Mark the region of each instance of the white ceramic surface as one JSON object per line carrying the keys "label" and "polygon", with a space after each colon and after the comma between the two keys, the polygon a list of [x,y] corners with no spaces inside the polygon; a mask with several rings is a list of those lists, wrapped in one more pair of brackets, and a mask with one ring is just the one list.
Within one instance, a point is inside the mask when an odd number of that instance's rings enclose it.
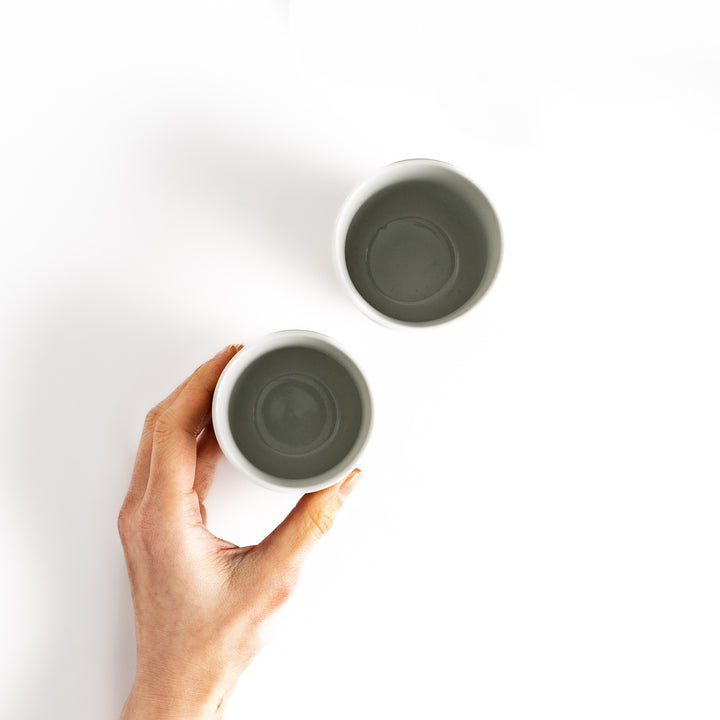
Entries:
{"label": "white ceramic surface", "polygon": [[[218,381],[213,397],[212,412],[213,426],[219,444],[225,456],[233,466],[257,483],[267,488],[292,491],[302,490],[308,492],[319,490],[332,485],[355,467],[368,441],[372,426],[372,398],[365,376],[347,351],[331,338],[316,332],[301,330],[286,330],[272,333],[242,348],[228,363]],[[360,432],[354,445],[342,463],[315,477],[304,479],[288,479],[276,477],[258,468],[245,457],[233,439],[228,414],[228,408],[232,391],[237,381],[245,370],[258,358],[275,349],[297,345],[318,349],[339,361],[350,373],[357,385],[363,405],[363,419]]]}
{"label": "white ceramic surface", "polygon": [[[434,159],[414,158],[395,162],[383,167],[360,183],[348,196],[342,206],[335,225],[334,240],[334,260],[343,284],[359,309],[381,325],[394,328],[425,328],[447,323],[463,315],[476,305],[490,288],[499,270],[502,254],[502,243],[500,225],[493,207],[480,189],[458,168],[448,163]],[[465,201],[477,211],[487,232],[488,254],[487,268],[476,291],[466,303],[450,314],[438,319],[422,322],[407,322],[390,317],[372,306],[357,290],[350,277],[345,258],[345,243],[348,230],[356,213],[368,199],[381,190],[394,184],[417,179],[427,179],[443,183],[461,195]]]}

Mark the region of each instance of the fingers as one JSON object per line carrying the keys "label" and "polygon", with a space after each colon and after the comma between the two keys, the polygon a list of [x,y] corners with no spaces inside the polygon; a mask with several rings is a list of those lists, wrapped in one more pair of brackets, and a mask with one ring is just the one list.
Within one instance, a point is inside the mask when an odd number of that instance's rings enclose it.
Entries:
{"label": "fingers", "polygon": [[164,410],[171,405],[190,379],[186,378],[170,395],[149,411],[146,416],[137,453],[130,485],[124,506],[127,510],[139,504],[144,494],[149,473],[152,447],[152,440],[155,423]]}
{"label": "fingers", "polygon": [[197,456],[194,489],[198,496],[200,503],[203,503],[208,493],[213,482],[217,465],[222,455],[222,451],[218,443],[211,421],[202,432],[198,440],[197,447]]}
{"label": "fingers", "polygon": [[174,400],[158,417],[153,430],[151,461],[145,498],[150,496],[162,504],[178,498],[184,493],[193,492],[196,467],[197,437],[210,420],[213,392],[224,367],[241,346],[230,345],[196,370]]}
{"label": "fingers", "polygon": [[322,536],[329,531],[344,500],[354,488],[359,480],[360,470],[356,468],[343,481],[323,490],[304,495],[282,523],[260,544],[259,548],[269,565],[279,571],[297,569],[307,554]]}

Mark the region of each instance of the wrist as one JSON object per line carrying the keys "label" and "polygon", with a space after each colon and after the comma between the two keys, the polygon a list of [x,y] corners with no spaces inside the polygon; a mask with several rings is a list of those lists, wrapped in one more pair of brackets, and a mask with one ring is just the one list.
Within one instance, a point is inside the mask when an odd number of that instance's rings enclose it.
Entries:
{"label": "wrist", "polygon": [[121,720],[218,720],[222,716],[231,687],[218,684],[185,682],[170,686],[155,682],[147,682],[137,677],[121,713]]}

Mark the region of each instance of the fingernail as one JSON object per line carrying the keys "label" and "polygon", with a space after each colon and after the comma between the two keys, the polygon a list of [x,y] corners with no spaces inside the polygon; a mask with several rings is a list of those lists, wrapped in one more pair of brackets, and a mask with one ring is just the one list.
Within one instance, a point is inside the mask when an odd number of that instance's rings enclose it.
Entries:
{"label": "fingernail", "polygon": [[343,501],[354,489],[359,482],[362,474],[360,470],[357,467],[348,478],[344,480],[338,489],[338,494]]}
{"label": "fingernail", "polygon": [[231,351],[234,353],[244,346],[240,345],[236,345],[232,344],[225,347],[217,353],[215,357],[217,358],[227,354]]}

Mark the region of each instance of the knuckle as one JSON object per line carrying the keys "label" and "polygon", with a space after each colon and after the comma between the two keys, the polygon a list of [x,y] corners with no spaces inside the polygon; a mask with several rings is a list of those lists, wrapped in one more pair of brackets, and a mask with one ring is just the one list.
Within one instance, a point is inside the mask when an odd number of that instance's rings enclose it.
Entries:
{"label": "knuckle", "polygon": [[145,419],[145,424],[146,428],[154,427],[161,412],[159,408],[155,406],[146,414]]}
{"label": "knuckle", "polygon": [[326,508],[311,508],[308,512],[307,517],[307,521],[311,531],[314,534],[318,537],[321,537],[327,533],[332,528],[334,520],[333,516]]}
{"label": "knuckle", "polygon": [[118,531],[121,539],[125,539],[129,536],[131,529],[131,518],[127,509],[123,507],[118,514],[117,523]]}
{"label": "knuckle", "polygon": [[118,514],[117,521],[118,532],[122,543],[125,548],[136,546],[141,536],[141,531],[140,514],[137,507],[130,507],[125,503]]}
{"label": "knuckle", "polygon": [[165,439],[174,432],[174,422],[172,416],[168,410],[159,413],[154,424],[153,437],[159,439]]}

